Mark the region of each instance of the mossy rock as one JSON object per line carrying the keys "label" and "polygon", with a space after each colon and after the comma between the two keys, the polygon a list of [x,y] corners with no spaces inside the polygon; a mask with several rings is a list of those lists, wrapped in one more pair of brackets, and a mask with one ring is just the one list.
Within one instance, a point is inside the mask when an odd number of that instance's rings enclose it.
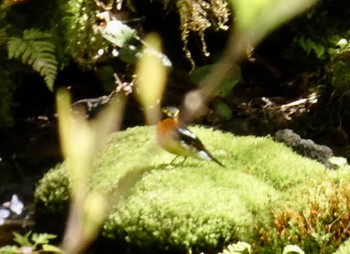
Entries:
{"label": "mossy rock", "polygon": [[[330,171],[317,162],[301,157],[282,144],[274,142],[270,137],[238,137],[231,134],[200,127],[192,127],[211,153],[227,167],[223,168],[212,162],[198,160],[189,158],[183,163],[180,157],[171,165],[174,156],[157,147],[154,135],[154,127],[134,127],[113,135],[106,148],[97,158],[90,184],[91,188],[105,192],[111,196],[110,202],[116,202],[113,194],[119,190],[131,187],[127,195],[116,205],[104,225],[102,232],[103,238],[112,239],[113,250],[148,253],[188,253],[191,249],[192,253],[220,251],[224,245],[240,240],[251,243],[255,253],[281,253],[284,246],[288,244],[297,244],[309,253],[330,253],[346,239],[339,237],[335,244],[329,244],[334,236],[341,236],[342,226],[337,222],[342,222],[345,231],[347,223],[339,215],[346,213],[350,203],[349,178],[346,170]],[[37,187],[35,197],[37,225],[43,229],[50,230],[51,225],[57,232],[57,225],[63,225],[69,202],[69,181],[67,164],[63,163],[46,174]]]}

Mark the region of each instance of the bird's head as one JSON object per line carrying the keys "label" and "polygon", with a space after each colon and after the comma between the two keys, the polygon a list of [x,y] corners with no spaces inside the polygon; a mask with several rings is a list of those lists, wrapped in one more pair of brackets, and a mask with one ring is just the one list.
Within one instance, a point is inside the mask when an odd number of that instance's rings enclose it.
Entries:
{"label": "bird's head", "polygon": [[166,118],[170,118],[174,119],[178,118],[179,114],[179,109],[175,107],[171,106],[167,106],[167,107],[162,108],[162,112],[165,116]]}

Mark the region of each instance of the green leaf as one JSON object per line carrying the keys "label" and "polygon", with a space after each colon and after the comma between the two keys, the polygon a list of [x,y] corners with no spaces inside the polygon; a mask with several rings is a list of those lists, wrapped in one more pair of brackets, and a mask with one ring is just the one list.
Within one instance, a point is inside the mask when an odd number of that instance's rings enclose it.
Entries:
{"label": "green leaf", "polygon": [[263,39],[270,32],[282,24],[308,8],[317,2],[316,0],[295,0],[291,1],[279,0],[231,0],[235,14],[235,24],[238,37],[245,35],[241,38],[244,38],[250,42],[247,44],[253,45],[253,46]]}
{"label": "green leaf", "polygon": [[312,40],[308,38],[300,37],[301,38],[296,38],[292,41],[299,44],[307,54],[311,54],[309,53],[314,52],[317,57],[317,58],[322,59],[325,57],[326,50],[324,46],[320,43],[313,42]]}
{"label": "green leaf", "polygon": [[0,249],[0,254],[15,254],[19,253],[19,250],[17,246],[5,246],[1,248]]}
{"label": "green leaf", "polygon": [[239,21],[238,25],[242,26],[242,28],[246,29],[250,26],[255,22],[256,22],[256,17],[258,17],[263,12],[265,8],[267,8],[272,4],[273,4],[274,0],[249,0],[251,1],[243,0],[234,0],[236,1],[232,1],[236,10],[236,14]]}
{"label": "green leaf", "polygon": [[29,241],[29,237],[31,233],[31,232],[30,230],[27,234],[23,235],[21,235],[15,232],[12,234],[14,234],[14,238],[13,240],[22,246],[32,246],[33,244]]}
{"label": "green leaf", "polygon": [[284,249],[282,254],[294,253],[305,254],[305,253],[301,248],[296,245],[287,245]]}
{"label": "green leaf", "polygon": [[220,100],[216,102],[215,101],[214,108],[216,113],[225,120],[231,120],[232,118],[232,111],[228,105],[224,102]]}
{"label": "green leaf", "polygon": [[218,254],[250,254],[251,252],[251,248],[250,244],[249,244],[245,242],[240,242],[240,241],[234,244],[231,244],[227,246],[227,249],[223,250],[223,252]]}
{"label": "green leaf", "polygon": [[32,236],[32,241],[36,244],[46,244],[50,241],[49,240],[57,238],[56,237],[56,235],[44,233],[38,234],[39,233],[34,233]]}
{"label": "green leaf", "polygon": [[44,244],[43,246],[42,244],[42,249],[46,252],[62,253],[63,253],[63,250],[62,250],[56,246],[48,244]]}
{"label": "green leaf", "polygon": [[235,85],[238,84],[240,78],[234,79],[235,78],[224,81],[220,87],[219,91],[219,95],[223,97],[227,97],[231,92]]}
{"label": "green leaf", "polygon": [[113,20],[109,22],[108,22],[106,27],[102,31],[102,35],[105,39],[109,41],[115,45],[121,48],[122,47],[127,43],[135,36],[136,32],[136,31],[128,26],[117,20]]}
{"label": "green leaf", "polygon": [[199,84],[206,76],[213,67],[213,65],[206,65],[197,68],[192,71],[190,77],[192,82],[196,84],[196,85],[200,85]]}

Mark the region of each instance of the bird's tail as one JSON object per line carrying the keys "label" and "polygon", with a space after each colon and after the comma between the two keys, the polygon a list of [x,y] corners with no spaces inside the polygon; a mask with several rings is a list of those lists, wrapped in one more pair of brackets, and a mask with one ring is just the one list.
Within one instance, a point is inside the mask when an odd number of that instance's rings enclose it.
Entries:
{"label": "bird's tail", "polygon": [[225,167],[225,166],[212,155],[206,150],[204,150],[200,152],[199,151],[198,156],[199,158],[211,161],[213,161],[222,167],[226,168]]}
{"label": "bird's tail", "polygon": [[211,157],[212,161],[213,161],[222,167],[225,168],[225,165],[223,164],[215,158],[212,156]]}

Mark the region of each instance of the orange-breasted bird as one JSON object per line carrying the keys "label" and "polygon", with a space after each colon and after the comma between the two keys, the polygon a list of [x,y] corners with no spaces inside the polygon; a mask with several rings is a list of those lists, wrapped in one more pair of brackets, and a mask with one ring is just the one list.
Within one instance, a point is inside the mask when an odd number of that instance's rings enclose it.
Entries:
{"label": "orange-breasted bird", "polygon": [[204,146],[197,136],[183,124],[179,120],[179,109],[175,107],[166,107],[161,110],[165,114],[166,118],[160,121],[157,125],[157,140],[160,146],[169,152],[179,156],[190,157],[212,161],[216,162],[220,166],[224,167],[224,165],[212,156]]}

